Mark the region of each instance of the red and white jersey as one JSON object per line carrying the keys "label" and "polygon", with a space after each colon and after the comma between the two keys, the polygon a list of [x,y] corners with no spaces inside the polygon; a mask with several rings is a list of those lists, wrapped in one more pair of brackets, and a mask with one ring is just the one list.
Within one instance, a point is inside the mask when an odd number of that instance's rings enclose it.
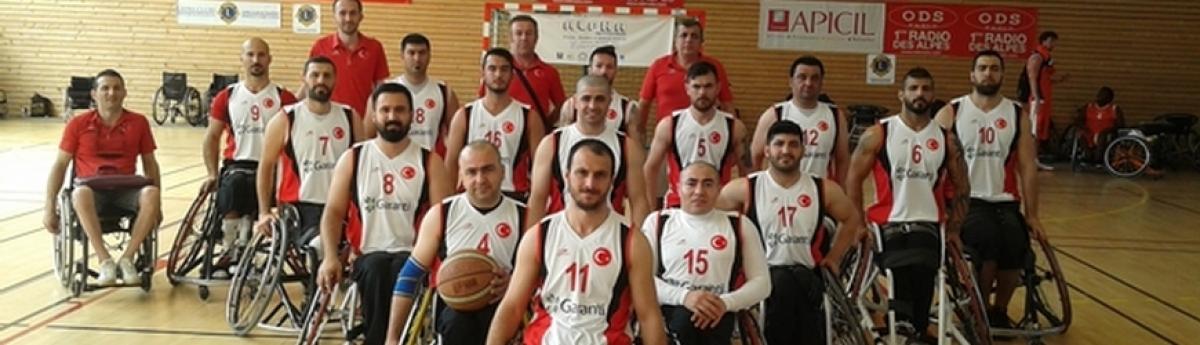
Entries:
{"label": "red and white jersey", "polygon": [[490,113],[484,105],[482,98],[468,104],[464,109],[467,116],[466,133],[466,142],[477,140],[485,140],[496,146],[500,153],[505,172],[505,178],[500,189],[507,192],[528,192],[530,185],[531,156],[527,138],[527,123],[530,112],[530,107],[514,100],[503,110],[497,114]]}
{"label": "red and white jersey", "polygon": [[[656,262],[656,278],[661,282],[679,289],[708,291],[717,295],[723,295],[737,288],[740,280],[744,280],[742,230],[754,226],[734,212],[712,211],[703,215],[692,215],[676,207],[652,212],[643,223],[643,233],[650,241]],[[676,304],[660,293],[659,304],[670,305]]]}
{"label": "red and white jersey", "polygon": [[244,82],[238,82],[227,87],[214,96],[211,105],[210,117],[225,123],[225,148],[223,155],[224,160],[257,162],[261,156],[266,125],[272,116],[285,106],[296,103],[296,97],[290,92],[275,84],[268,85],[257,93],[251,91],[244,86]]}
{"label": "red and white jersey", "polygon": [[540,284],[533,302],[534,316],[524,334],[525,345],[626,345],[632,342],[631,318],[632,314],[632,298],[628,283],[627,255],[631,236],[639,236],[622,223],[622,217],[611,212],[602,224],[593,232],[581,238],[568,222],[565,211],[546,217],[537,229],[539,256],[542,264]]}
{"label": "red and white jersey", "polygon": [[416,230],[427,207],[429,186],[427,168],[430,151],[411,143],[397,156],[389,158],[380,149],[374,139],[354,146],[352,150],[355,161],[353,178],[351,186],[351,204],[348,211],[347,232],[348,242],[361,253],[411,251],[415,243]]}
{"label": "red and white jersey", "polygon": [[412,94],[413,116],[408,137],[425,149],[436,152],[440,155],[444,155],[445,148],[441,132],[443,122],[453,114],[447,114],[446,104],[448,104],[449,90],[447,85],[441,80],[427,79],[425,83],[418,85],[411,83],[402,75],[387,81],[406,86]]}
{"label": "red and white jersey", "polygon": [[277,200],[281,203],[289,203],[302,202],[320,204],[326,203],[335,164],[342,153],[349,149],[353,142],[351,117],[355,113],[347,106],[333,102],[330,111],[324,114],[316,114],[309,110],[305,103],[299,103],[284,108],[289,121],[289,133],[279,162],[280,172]]}
{"label": "red and white jersey", "polygon": [[776,115],[776,121],[791,121],[797,124],[803,129],[805,149],[803,158],[800,163],[801,170],[815,176],[824,178],[832,175],[833,171],[832,159],[837,138],[837,118],[838,114],[836,105],[820,101],[815,109],[801,109],[791,101],[784,101],[776,104],[773,108]]}
{"label": "red and white jersey", "polygon": [[616,167],[612,187],[609,192],[610,205],[618,213],[624,215],[625,213],[623,201],[625,197],[627,184],[625,180],[628,176],[623,153],[625,152],[626,135],[609,128],[597,136],[585,135],[574,125],[559,128],[552,132],[549,138],[553,142],[554,152],[551,164],[553,184],[548,197],[546,214],[550,214],[563,210],[572,200],[566,183],[567,165],[571,147],[585,139],[595,139],[605,143],[614,154]]}
{"label": "red and white jersey", "polygon": [[947,161],[946,156],[946,132],[935,123],[930,122],[921,131],[914,131],[903,122],[898,114],[881,120],[879,125],[883,130],[883,149],[879,152],[873,172],[876,195],[874,204],[868,208],[868,220],[877,224],[885,224],[891,222],[940,222],[943,214],[943,203],[940,184]]}
{"label": "red and white jersey", "polygon": [[700,124],[694,117],[689,107],[672,113],[671,120],[672,144],[667,153],[668,182],[669,186],[666,197],[668,206],[679,205],[679,197],[676,189],[682,170],[695,161],[706,161],[719,169],[721,185],[727,183],[732,176],[732,169],[739,163],[734,161],[733,130],[737,119],[731,114],[716,110],[716,115],[707,124]]}
{"label": "red and white jersey", "polygon": [[[606,115],[606,128],[615,130],[622,133],[627,133],[627,123],[629,106],[637,102],[613,90],[609,107],[609,111]],[[560,120],[558,127],[564,127],[578,121],[578,116],[575,112],[579,109],[571,104],[572,109],[568,109],[570,112]]]}
{"label": "red and white jersey", "polygon": [[444,258],[448,255],[464,249],[474,249],[489,255],[508,272],[512,272],[516,251],[525,225],[522,219],[527,207],[518,201],[502,195],[500,203],[490,210],[481,210],[471,204],[466,194],[459,194],[445,199],[441,208],[443,239],[439,247],[439,257]]}
{"label": "red and white jersey", "polygon": [[967,164],[970,187],[970,197],[993,202],[1013,201],[1019,198],[1017,169],[1018,161],[1017,136],[1019,132],[1021,108],[1019,104],[1006,98],[990,111],[985,112],[977,107],[968,95],[953,100],[949,103],[956,114],[953,130],[962,144],[964,158]]}
{"label": "red and white jersey", "polygon": [[831,242],[829,230],[822,225],[826,214],[823,202],[823,179],[804,173],[792,186],[784,187],[776,182],[769,172],[763,171],[748,176],[748,194],[745,214],[759,230],[765,244],[767,264],[771,266],[802,265],[815,268],[828,250]]}

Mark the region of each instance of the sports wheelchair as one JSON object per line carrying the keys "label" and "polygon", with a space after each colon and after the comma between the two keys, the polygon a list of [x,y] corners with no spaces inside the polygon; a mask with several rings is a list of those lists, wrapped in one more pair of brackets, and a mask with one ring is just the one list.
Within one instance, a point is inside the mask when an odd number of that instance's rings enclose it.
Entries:
{"label": "sports wheelchair", "polygon": [[199,126],[204,117],[203,111],[203,101],[198,90],[187,85],[187,73],[162,72],[162,85],[157,90],[152,100],[152,116],[157,124],[162,125],[169,120],[174,124],[176,117],[181,117],[189,124],[193,126]]}
{"label": "sports wheelchair", "polygon": [[94,106],[94,102],[90,94],[94,84],[95,78],[88,76],[82,77],[72,76],[68,87],[64,90],[63,113],[64,120],[69,120],[74,110],[90,109]]}
{"label": "sports wheelchair", "polygon": [[1110,174],[1120,177],[1135,177],[1151,169],[1171,163],[1182,163],[1200,170],[1200,137],[1193,128],[1197,121],[1197,115],[1182,113],[1169,113],[1155,117],[1153,121],[1143,123],[1133,128],[1119,129],[1117,138],[1108,145],[1104,153],[1104,167]]}
{"label": "sports wheelchair", "polygon": [[[1031,345],[1043,344],[1043,336],[1066,333],[1072,321],[1072,312],[1067,284],[1052,247],[1044,238],[1035,243],[1026,257],[1025,266],[1021,273],[1021,286],[1024,290],[1024,306],[1021,318],[1016,321],[1016,328],[1003,328],[991,327],[991,333],[997,336],[1016,336],[1025,337]],[[1036,255],[1037,251],[1043,254],[1040,258]]]}
{"label": "sports wheelchair", "polygon": [[881,119],[889,115],[890,110],[886,107],[870,104],[857,104],[851,105],[847,108],[850,116],[849,140],[851,150],[857,147],[858,141],[864,131],[877,123]]}
{"label": "sports wheelchair", "polygon": [[[181,223],[167,261],[167,280],[173,285],[184,283],[197,285],[200,299],[207,300],[210,294],[210,287],[227,285],[231,282],[228,276],[217,277],[218,270],[233,270],[232,265],[236,264],[245,245],[223,246],[224,231],[233,231],[233,229],[222,229],[222,216],[216,206],[216,191],[202,190],[190,207]],[[235,175],[254,175],[255,171],[252,167],[233,164],[223,167],[219,179],[223,180]],[[244,244],[248,238],[235,243]],[[242,234],[238,234],[240,240]]]}
{"label": "sports wheelchair", "polygon": [[[92,291],[107,287],[139,287],[146,292],[150,290],[157,257],[157,229],[152,229],[132,260],[139,273],[140,284],[117,284],[109,286],[101,286],[88,281],[99,276],[99,272],[90,268],[91,254],[92,248],[80,221],[74,210],[73,202],[74,183],[69,181],[67,186],[60,191],[56,211],[59,217],[59,233],[54,235],[53,241],[54,259],[54,270],[63,287],[68,289],[74,297],[79,297],[84,291]],[[125,249],[132,236],[133,227],[137,216],[137,210],[129,210],[117,208],[98,208],[97,212],[105,246],[110,252],[119,253]]]}
{"label": "sports wheelchair", "polygon": [[[307,244],[301,233],[301,216],[297,205],[286,204],[279,207],[279,218],[270,225],[270,234],[256,233],[243,252],[234,272],[226,305],[226,321],[237,335],[244,336],[256,327],[281,332],[298,332],[302,326],[305,308],[313,296],[315,275],[311,268],[318,267],[317,261],[320,257],[316,250]],[[296,289],[288,289],[298,284],[289,284],[298,282],[301,287],[299,304],[292,296],[297,294]]]}
{"label": "sports wheelchair", "polygon": [[202,109],[199,123],[194,126],[207,126],[208,118],[211,114],[211,105],[213,100],[217,94],[229,86],[238,82],[240,77],[236,74],[228,74],[230,75],[213,73],[212,81],[204,95],[204,99],[201,103]]}
{"label": "sports wheelchair", "polygon": [[[943,241],[941,266],[937,273],[933,301],[930,314],[931,324],[937,326],[938,344],[962,344],[991,345],[991,337],[984,301],[974,280],[974,270],[956,243]],[[872,223],[868,228],[870,239],[861,243],[857,254],[843,275],[850,280],[846,286],[850,302],[856,304],[862,315],[861,324],[869,331],[867,340],[872,343],[896,345],[903,344],[897,331],[896,308],[893,304],[894,294],[891,269],[883,267],[881,258],[883,243],[882,231]],[[913,330],[918,334],[922,334],[927,330]],[[944,229],[939,238],[945,238]]]}
{"label": "sports wheelchair", "polygon": [[[360,312],[360,302],[358,288],[353,279],[350,252],[349,248],[343,248],[339,256],[345,270],[342,275],[342,280],[335,289],[328,290],[323,287],[318,287],[314,296],[308,304],[297,340],[297,344],[302,345],[318,344],[329,325],[336,323],[340,328],[344,344],[356,344],[361,341],[360,337],[363,332],[363,318]],[[421,344],[431,344],[427,342]]]}

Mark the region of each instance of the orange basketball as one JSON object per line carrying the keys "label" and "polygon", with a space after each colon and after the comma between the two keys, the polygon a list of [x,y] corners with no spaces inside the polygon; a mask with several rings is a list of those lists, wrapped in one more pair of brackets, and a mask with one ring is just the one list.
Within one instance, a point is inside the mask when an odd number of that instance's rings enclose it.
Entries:
{"label": "orange basketball", "polygon": [[486,307],[492,299],[493,293],[491,285],[495,275],[494,271],[500,267],[491,257],[476,250],[462,250],[449,255],[442,263],[437,273],[437,291],[443,302],[453,309],[460,311],[475,311]]}

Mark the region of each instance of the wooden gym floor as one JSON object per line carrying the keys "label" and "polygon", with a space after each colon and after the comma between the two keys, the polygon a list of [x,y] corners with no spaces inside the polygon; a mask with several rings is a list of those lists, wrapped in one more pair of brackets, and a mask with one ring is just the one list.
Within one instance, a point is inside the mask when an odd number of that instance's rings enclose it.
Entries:
{"label": "wooden gym floor", "polygon": [[[1074,173],[1061,169],[1042,173],[1041,189],[1043,220],[1069,280],[1076,320],[1067,334],[1047,338],[1050,344],[1188,344],[1200,339],[1200,196],[1200,175],[1190,172],[1168,172],[1161,180],[1113,178],[1100,173]],[[149,294],[137,289],[105,289],[70,298],[53,274],[51,237],[41,225],[45,180],[61,134],[62,122],[57,120],[0,119],[0,213],[0,344],[123,343],[189,344],[228,343],[283,344],[294,343],[293,336],[257,330],[245,338],[233,336],[224,320],[225,287],[215,287],[209,301],[201,301],[194,286],[171,287],[160,270],[154,277],[154,286]],[[154,128],[164,178],[163,205],[165,219],[160,230],[159,255],[166,256],[183,213],[195,197],[205,171],[200,155],[201,129],[171,126]]]}

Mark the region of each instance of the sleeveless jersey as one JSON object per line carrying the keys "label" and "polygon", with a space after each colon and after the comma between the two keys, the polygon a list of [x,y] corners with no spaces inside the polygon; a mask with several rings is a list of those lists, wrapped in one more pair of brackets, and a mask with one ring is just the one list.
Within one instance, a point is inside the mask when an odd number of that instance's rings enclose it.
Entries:
{"label": "sleeveless jersey", "polygon": [[1110,102],[1107,106],[1100,107],[1093,102],[1087,105],[1085,116],[1085,126],[1091,137],[1093,143],[1100,132],[1115,128],[1117,120],[1117,107],[1114,102]]}
{"label": "sleeveless jersey", "polygon": [[826,213],[823,203],[823,186],[821,178],[805,174],[791,186],[786,188],[778,184],[767,171],[762,171],[748,176],[748,193],[745,213],[749,219],[759,230],[764,243],[768,266],[780,266],[801,265],[812,268],[821,261],[832,241],[829,230],[822,226]]}
{"label": "sleeveless jersey", "polygon": [[295,96],[281,87],[273,84],[269,85],[257,93],[252,92],[244,86],[244,82],[238,82],[227,87],[214,97],[214,107],[219,107],[224,110],[214,110],[213,116],[226,123],[225,131],[226,135],[225,146],[223,156],[224,160],[256,162],[260,159],[264,140],[263,138],[266,126],[272,116],[285,106],[296,102]]}
{"label": "sleeveless jersey", "polygon": [[701,124],[695,120],[689,108],[676,111],[670,118],[673,140],[667,154],[668,182],[669,186],[666,197],[668,206],[680,205],[679,194],[675,189],[683,169],[693,162],[700,160],[707,162],[717,167],[720,174],[720,181],[722,185],[728,182],[732,175],[732,170],[738,163],[734,161],[733,132],[734,124],[737,119],[730,114],[717,110],[716,115],[706,124]]}
{"label": "sleeveless jersey", "polygon": [[669,285],[690,290],[701,290],[721,295],[736,289],[745,278],[742,259],[742,244],[741,231],[744,223],[737,214],[718,211],[713,211],[704,215],[691,215],[677,208],[654,211],[648,218],[644,226],[645,235],[650,239],[657,264],[656,277]]}
{"label": "sleeveless jersey", "polygon": [[990,112],[985,112],[977,107],[968,95],[949,102],[956,115],[953,130],[962,144],[964,158],[967,164],[970,187],[970,197],[993,202],[1015,201],[1019,198],[1017,175],[1018,153],[1017,145],[1020,122],[1021,106],[1017,103],[1005,98]]}
{"label": "sleeveless jersey", "polygon": [[619,215],[611,213],[595,231],[583,238],[568,224],[565,211],[545,218],[537,229],[539,257],[541,261],[540,284],[533,302],[534,316],[524,335],[525,344],[560,345],[627,345],[632,343],[631,317],[632,311],[632,298],[628,283],[627,252],[632,234]]}
{"label": "sleeveless jersey", "polygon": [[449,94],[447,85],[442,80],[427,79],[425,83],[418,85],[413,84],[406,80],[402,75],[388,81],[406,86],[412,94],[413,117],[408,135],[413,141],[426,149],[444,156],[445,151],[444,140],[441,135],[442,123],[453,114],[446,114]]}
{"label": "sleeveless jersey", "polygon": [[531,156],[527,140],[527,120],[531,109],[526,105],[514,100],[503,110],[498,114],[491,114],[484,106],[482,98],[468,104],[463,110],[467,114],[466,135],[466,142],[477,140],[485,140],[496,146],[499,150],[505,173],[505,178],[501,186],[502,190],[508,192],[528,192],[530,185]]}
{"label": "sleeveless jersey", "polygon": [[411,251],[415,243],[417,229],[428,205],[429,183],[427,173],[428,158],[431,153],[418,145],[411,143],[397,156],[389,158],[379,148],[374,139],[354,146],[353,151],[355,162],[351,186],[351,204],[348,212],[347,231],[348,242],[361,253]]}
{"label": "sleeveless jersey", "polygon": [[527,207],[518,201],[501,195],[501,201],[497,207],[485,213],[471,205],[466,194],[459,194],[448,198],[442,202],[442,228],[443,234],[438,257],[443,259],[448,255],[464,249],[478,250],[490,256],[509,273],[513,270],[516,250],[526,225],[522,221]]}
{"label": "sleeveless jersey", "polygon": [[289,134],[279,162],[281,169],[277,197],[280,203],[304,202],[324,205],[328,197],[329,187],[337,160],[353,143],[351,118],[354,112],[347,106],[333,102],[330,111],[325,114],[314,114],[302,102],[285,108],[289,123]]}
{"label": "sleeveless jersey", "polygon": [[579,131],[575,124],[556,129],[549,138],[553,142],[554,151],[551,164],[552,174],[552,186],[547,204],[547,215],[563,210],[568,203],[572,200],[566,183],[567,165],[571,147],[580,141],[586,139],[595,139],[604,142],[613,153],[615,158],[615,172],[612,187],[609,192],[610,203],[614,211],[620,214],[625,215],[623,201],[626,194],[626,186],[627,168],[624,164],[624,156],[626,135],[609,128],[597,136],[586,135]]}
{"label": "sleeveless jersey", "polygon": [[931,122],[919,132],[914,131],[905,125],[898,114],[880,121],[880,125],[883,130],[883,149],[879,152],[873,172],[876,194],[875,203],[868,208],[868,220],[877,224],[885,224],[891,222],[940,222],[943,211],[943,200],[939,197],[941,189],[940,183],[946,164],[946,132],[935,123]]}
{"label": "sleeveless jersey", "polygon": [[627,122],[628,116],[627,111],[630,104],[636,102],[620,94],[614,90],[612,93],[612,99],[609,106],[609,110],[606,116],[606,128],[610,128],[622,133],[627,133]]}
{"label": "sleeveless jersey", "polygon": [[802,110],[790,101],[784,101],[776,104],[773,108],[776,115],[776,121],[791,121],[797,124],[803,129],[804,135],[805,152],[800,164],[801,170],[815,176],[823,178],[832,175],[833,167],[831,163],[837,138],[837,118],[838,114],[836,105],[819,101],[817,108],[808,111]]}

